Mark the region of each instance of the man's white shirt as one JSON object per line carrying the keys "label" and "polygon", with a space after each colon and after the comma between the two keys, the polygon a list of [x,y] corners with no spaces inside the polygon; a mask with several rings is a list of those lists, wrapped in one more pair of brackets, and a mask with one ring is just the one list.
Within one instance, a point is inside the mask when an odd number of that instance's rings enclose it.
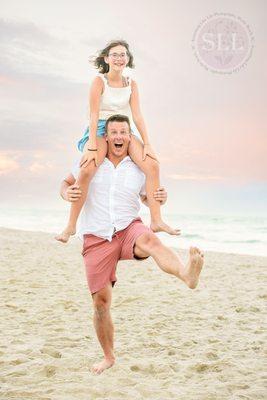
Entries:
{"label": "man's white shirt", "polygon": [[[78,235],[82,240],[84,234],[91,234],[111,241],[115,231],[119,231],[126,228],[138,215],[140,208],[140,195],[145,195],[145,176],[138,166],[133,162],[128,155],[116,166],[107,158],[104,159],[103,163],[99,166],[95,175],[89,184],[89,188],[86,200],[80,215],[78,227]],[[72,170],[73,176],[77,179],[79,172],[79,163],[76,163]]]}

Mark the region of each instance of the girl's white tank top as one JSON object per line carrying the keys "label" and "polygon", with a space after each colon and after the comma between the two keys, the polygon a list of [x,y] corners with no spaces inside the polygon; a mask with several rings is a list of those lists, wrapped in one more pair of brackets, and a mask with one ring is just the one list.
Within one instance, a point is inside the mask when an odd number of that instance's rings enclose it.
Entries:
{"label": "girl's white tank top", "polygon": [[125,115],[129,117],[130,121],[132,121],[132,117],[131,110],[129,102],[131,94],[131,77],[125,77],[128,84],[127,86],[119,88],[115,87],[111,87],[109,86],[106,78],[103,74],[99,73],[98,76],[100,76],[104,83],[104,90],[101,96],[99,114],[99,119],[107,120],[111,116],[115,114],[120,114]]}

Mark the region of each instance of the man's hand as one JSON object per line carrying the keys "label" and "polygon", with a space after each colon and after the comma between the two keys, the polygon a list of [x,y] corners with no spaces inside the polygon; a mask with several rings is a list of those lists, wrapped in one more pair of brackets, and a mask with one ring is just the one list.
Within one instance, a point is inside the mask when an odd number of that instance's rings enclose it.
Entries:
{"label": "man's hand", "polygon": [[[164,187],[160,187],[154,192],[153,196],[156,200],[160,202],[160,205],[162,205],[166,203],[167,199],[167,192],[166,192]],[[148,206],[147,197],[146,195],[141,195],[141,201],[147,206]]]}
{"label": "man's hand", "polygon": [[70,202],[74,202],[78,200],[81,196],[82,193],[78,185],[74,184],[72,185],[70,185],[66,190],[64,194],[64,199]]}
{"label": "man's hand", "polygon": [[164,187],[161,187],[159,188],[155,191],[153,195],[155,199],[161,203],[161,205],[165,204],[167,200],[167,192],[166,192]]}

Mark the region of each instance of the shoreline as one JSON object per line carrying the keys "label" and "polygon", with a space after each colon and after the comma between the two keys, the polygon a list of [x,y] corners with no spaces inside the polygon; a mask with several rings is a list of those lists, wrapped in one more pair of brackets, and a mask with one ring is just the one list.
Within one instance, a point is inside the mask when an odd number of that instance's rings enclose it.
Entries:
{"label": "shoreline", "polygon": [[[36,231],[23,229],[11,228],[0,226],[0,236],[3,230],[4,231],[10,231],[29,234],[41,234],[46,235],[50,238],[52,238],[56,243],[58,242],[54,239],[54,235],[56,235],[56,232]],[[205,253],[205,254],[209,253],[210,254],[223,254],[237,256],[252,257],[256,257],[263,258],[267,259],[267,255],[250,254],[233,252],[229,252],[217,250],[206,250],[200,246],[197,245],[197,244],[193,244],[195,245],[201,248]],[[181,251],[186,252],[189,248],[182,247],[168,246],[177,251]],[[82,243],[82,241],[75,235],[75,236],[70,238],[70,241],[77,241],[78,243]],[[62,246],[68,246],[68,242],[67,244],[62,244]],[[161,240],[164,242],[164,239]],[[179,236],[178,239],[179,241]]]}

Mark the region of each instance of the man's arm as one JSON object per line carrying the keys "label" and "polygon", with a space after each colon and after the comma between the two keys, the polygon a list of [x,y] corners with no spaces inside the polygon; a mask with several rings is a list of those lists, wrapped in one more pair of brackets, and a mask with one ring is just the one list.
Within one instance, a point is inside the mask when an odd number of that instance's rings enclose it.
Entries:
{"label": "man's arm", "polygon": [[78,185],[75,185],[75,179],[73,175],[71,174],[70,174],[62,181],[60,189],[60,194],[63,199],[67,201],[73,202],[78,200],[81,196],[81,191]]}
{"label": "man's arm", "polygon": [[[167,193],[163,187],[159,187],[154,193],[154,198],[161,203],[159,204],[162,205],[166,203],[167,199]],[[141,201],[147,206],[148,206],[147,197],[148,196],[144,195],[140,194]]]}

